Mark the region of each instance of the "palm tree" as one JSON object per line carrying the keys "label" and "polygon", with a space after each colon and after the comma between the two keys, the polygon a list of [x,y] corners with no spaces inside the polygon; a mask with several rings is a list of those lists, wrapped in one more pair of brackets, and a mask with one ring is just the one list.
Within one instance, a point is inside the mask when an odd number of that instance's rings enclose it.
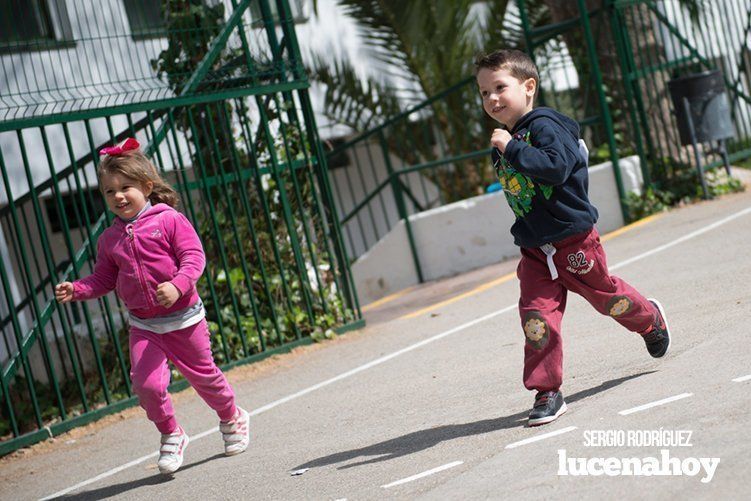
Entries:
{"label": "palm tree", "polygon": [[[518,24],[503,23],[508,6],[513,0],[493,0],[482,2],[470,0],[336,0],[341,10],[358,24],[364,45],[369,52],[370,64],[377,67],[376,76],[361,77],[347,59],[329,60],[314,56],[311,72],[312,79],[326,87],[324,112],[331,120],[359,132],[371,129],[390,117],[472,76],[474,60],[478,54],[494,47],[520,47],[523,34]],[[465,153],[487,147],[489,125],[479,105],[474,83],[467,83],[434,103],[430,112],[422,115],[420,119],[428,122],[432,133],[437,134],[445,145],[442,155]],[[411,164],[435,159],[435,148],[430,142],[416,141],[404,146],[403,138],[413,136],[409,129],[415,123],[404,120],[385,130],[387,143],[397,156]],[[478,174],[487,162],[483,160],[481,168],[433,171],[427,175],[442,188],[445,194],[454,192],[459,176],[463,185],[481,186]]]}
{"label": "palm tree", "polygon": [[[390,108],[398,102],[403,106],[420,101],[441,91],[471,74],[472,62],[477,53],[491,45],[508,44],[510,37],[502,32],[501,23],[491,22],[489,18],[503,19],[510,0],[493,0],[486,3],[487,9],[478,8],[475,0],[336,0],[342,11],[356,22],[372,64],[378,67],[379,77],[370,76],[363,82],[348,60],[327,61],[316,57],[313,66],[313,78],[329,86],[327,111],[355,130],[367,128],[384,111],[394,111]],[[484,24],[490,26],[490,30],[480,31]]]}

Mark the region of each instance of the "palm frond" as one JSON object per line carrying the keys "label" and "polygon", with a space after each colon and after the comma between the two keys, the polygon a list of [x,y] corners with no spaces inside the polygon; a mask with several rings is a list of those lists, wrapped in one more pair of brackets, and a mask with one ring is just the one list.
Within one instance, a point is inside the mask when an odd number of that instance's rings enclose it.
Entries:
{"label": "palm frond", "polygon": [[324,115],[331,120],[349,127],[355,131],[363,131],[375,126],[384,118],[399,113],[399,99],[395,90],[382,82],[373,78],[363,79],[348,61],[340,59],[325,62],[320,56],[314,56],[311,70],[311,78],[325,87]]}

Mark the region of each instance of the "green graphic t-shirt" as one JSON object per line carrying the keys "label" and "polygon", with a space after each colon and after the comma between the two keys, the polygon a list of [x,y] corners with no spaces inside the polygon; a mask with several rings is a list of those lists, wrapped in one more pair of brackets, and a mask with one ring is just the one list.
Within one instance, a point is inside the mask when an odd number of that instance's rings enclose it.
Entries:
{"label": "green graphic t-shirt", "polygon": [[[495,162],[494,167],[508,203],[515,214],[517,218],[522,218],[532,210],[532,200],[536,192],[537,187],[546,199],[550,199],[553,192],[553,187],[542,184],[535,185],[531,178],[519,172],[507,161],[503,155],[499,155],[499,159]],[[530,133],[528,130],[521,139],[531,146]]]}

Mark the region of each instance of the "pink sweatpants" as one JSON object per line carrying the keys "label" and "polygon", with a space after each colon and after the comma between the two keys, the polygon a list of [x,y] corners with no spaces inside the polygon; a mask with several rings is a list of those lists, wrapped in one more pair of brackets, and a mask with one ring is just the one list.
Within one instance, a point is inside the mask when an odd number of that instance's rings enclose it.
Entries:
{"label": "pink sweatpants", "polygon": [[522,257],[517,269],[521,290],[519,309],[523,329],[526,336],[523,381],[527,389],[540,391],[559,390],[563,377],[563,342],[560,329],[569,290],[581,295],[600,313],[611,317],[632,332],[643,332],[651,326],[655,319],[656,309],[647,299],[625,281],[609,274],[605,253],[601,245],[598,232],[593,227],[591,231],[569,237],[552,245],[557,249],[552,259],[558,274],[558,279],[553,279],[549,267],[546,254],[539,248],[521,248]]}
{"label": "pink sweatpants", "polygon": [[208,326],[205,319],[193,326],[164,334],[159,334],[133,327],[130,330],[130,348],[131,370],[130,375],[134,392],[138,395],[140,405],[146,411],[148,419],[155,423],[160,432],[165,434],[172,433],[177,427],[174,411],[167,388],[170,382],[170,372],[167,361],[171,361],[208,405],[216,411],[221,420],[226,421],[233,419],[236,411],[234,394],[224,375],[216,365],[212,356]]}

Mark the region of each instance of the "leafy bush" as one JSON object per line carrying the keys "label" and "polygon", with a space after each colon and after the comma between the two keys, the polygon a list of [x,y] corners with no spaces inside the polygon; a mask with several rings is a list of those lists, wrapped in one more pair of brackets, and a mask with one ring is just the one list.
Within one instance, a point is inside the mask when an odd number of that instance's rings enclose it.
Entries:
{"label": "leafy bush", "polygon": [[[672,206],[682,203],[690,203],[703,198],[703,192],[696,168],[690,164],[665,157],[657,165],[652,174],[655,187],[649,187],[640,195],[633,193],[628,194],[625,202],[632,219],[640,219],[654,213],[660,212]],[[736,192],[744,191],[745,187],[738,179],[727,176],[723,168],[718,167],[705,172],[705,177],[710,197]]]}
{"label": "leafy bush", "polygon": [[663,192],[649,187],[641,194],[637,194],[633,192],[628,194],[625,203],[632,220],[638,220],[648,216],[665,210],[671,205],[672,195],[670,192]]}

